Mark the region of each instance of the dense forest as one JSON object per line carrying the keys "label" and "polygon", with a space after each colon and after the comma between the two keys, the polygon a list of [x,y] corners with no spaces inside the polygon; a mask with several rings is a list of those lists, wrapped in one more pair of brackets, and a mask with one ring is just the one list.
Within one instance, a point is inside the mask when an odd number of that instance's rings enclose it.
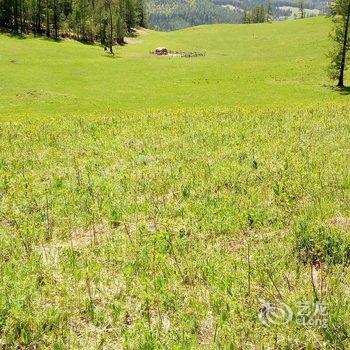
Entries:
{"label": "dense forest", "polygon": [[214,4],[209,0],[185,0],[181,1],[177,0],[148,0],[148,13],[150,26],[155,29],[162,30],[173,30],[185,27],[203,24],[224,23],[236,23],[241,21],[241,15],[239,11],[234,11]]}
{"label": "dense forest", "polygon": [[[161,30],[173,30],[185,27],[203,24],[224,23],[250,23],[263,22],[275,19],[279,20],[291,17],[293,13],[290,8],[299,8],[301,0],[204,0],[146,0],[150,28]],[[305,9],[316,9],[325,12],[327,8],[327,2],[320,0],[303,0],[302,2]]]}
{"label": "dense forest", "polygon": [[[299,0],[162,0],[0,0],[0,29],[20,34],[31,33],[56,38],[68,36],[83,41],[98,41],[109,47],[111,52],[114,43],[124,44],[124,37],[132,32],[133,28],[138,26],[145,27],[149,24],[150,28],[158,30],[173,30],[202,24],[225,23],[254,23],[286,18],[292,13],[288,6],[295,7],[300,5]],[[322,9],[326,4],[319,0],[304,0],[304,7],[310,9]]]}
{"label": "dense forest", "polygon": [[[237,8],[243,9],[246,8],[251,8],[262,5],[262,4],[266,4],[267,0],[211,0],[214,4],[219,5],[231,5]],[[321,10],[327,7],[328,2],[320,0],[307,0],[303,1],[305,8],[312,9],[317,9]],[[299,7],[300,0],[275,0],[271,2],[274,7],[288,6],[293,7]]]}
{"label": "dense forest", "polygon": [[37,35],[44,35],[58,39],[61,36],[69,36],[82,41],[99,41],[103,44],[110,47],[111,53],[114,43],[124,43],[124,36],[131,32],[135,26],[146,26],[146,17],[143,0],[0,0],[0,25],[1,29],[20,34],[29,33],[33,33]]}

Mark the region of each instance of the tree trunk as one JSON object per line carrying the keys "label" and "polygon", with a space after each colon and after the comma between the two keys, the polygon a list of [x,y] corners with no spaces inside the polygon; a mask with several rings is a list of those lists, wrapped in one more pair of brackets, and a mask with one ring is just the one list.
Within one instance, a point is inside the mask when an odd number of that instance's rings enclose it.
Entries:
{"label": "tree trunk", "polygon": [[55,34],[55,39],[58,39],[58,28],[57,17],[55,17],[55,21],[54,26],[55,33],[54,36]]}
{"label": "tree trunk", "polygon": [[49,37],[50,37],[50,28],[49,11],[49,0],[46,0],[46,36]]}
{"label": "tree trunk", "polygon": [[19,25],[20,33],[23,34],[23,7],[22,0],[19,0]]}
{"label": "tree trunk", "polygon": [[18,33],[18,1],[16,0],[14,1],[13,16],[13,29],[16,34]]}
{"label": "tree trunk", "polygon": [[36,30],[39,35],[41,34],[41,0],[38,0],[37,17],[37,19]]}
{"label": "tree trunk", "polygon": [[39,35],[41,34],[41,13],[42,9],[41,4],[41,0],[38,0],[37,2],[35,18],[35,33]]}
{"label": "tree trunk", "polygon": [[54,30],[54,38],[57,39],[58,39],[58,23],[59,17],[58,19],[59,12],[57,2],[57,0],[54,0],[54,14],[53,18],[54,24],[53,22]]}
{"label": "tree trunk", "polygon": [[350,0],[349,1],[347,15],[347,17],[345,27],[344,37],[342,53],[342,57],[340,70],[339,79],[337,87],[342,88],[344,87],[344,75],[346,64],[346,60],[348,45],[349,23],[350,25]]}
{"label": "tree trunk", "polygon": [[113,49],[113,19],[112,14],[111,3],[109,0],[109,5],[110,21],[110,32],[109,49],[111,54],[114,54]]}

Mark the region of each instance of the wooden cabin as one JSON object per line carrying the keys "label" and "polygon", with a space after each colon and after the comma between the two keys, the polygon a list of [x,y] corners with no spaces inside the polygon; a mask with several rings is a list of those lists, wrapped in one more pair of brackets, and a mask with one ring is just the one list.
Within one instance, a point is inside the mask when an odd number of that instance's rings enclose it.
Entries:
{"label": "wooden cabin", "polygon": [[168,51],[167,48],[163,47],[158,47],[160,48],[156,48],[154,52],[157,55],[168,55]]}

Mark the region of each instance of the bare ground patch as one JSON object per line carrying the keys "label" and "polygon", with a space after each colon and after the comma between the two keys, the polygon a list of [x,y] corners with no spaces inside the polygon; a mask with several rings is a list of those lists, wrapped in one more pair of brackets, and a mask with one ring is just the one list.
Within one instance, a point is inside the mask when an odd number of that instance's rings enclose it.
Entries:
{"label": "bare ground patch", "polygon": [[336,228],[343,229],[350,229],[350,218],[348,217],[334,217],[332,218],[331,218],[326,222],[330,225]]}
{"label": "bare ground patch", "polygon": [[45,262],[54,264],[58,263],[59,256],[59,252],[62,250],[71,248],[72,249],[81,249],[87,247],[91,245],[100,243],[104,241],[109,237],[110,233],[110,229],[107,223],[102,223],[86,228],[78,228],[71,232],[69,240],[57,242],[51,242],[47,244],[43,244],[39,249],[42,256]]}

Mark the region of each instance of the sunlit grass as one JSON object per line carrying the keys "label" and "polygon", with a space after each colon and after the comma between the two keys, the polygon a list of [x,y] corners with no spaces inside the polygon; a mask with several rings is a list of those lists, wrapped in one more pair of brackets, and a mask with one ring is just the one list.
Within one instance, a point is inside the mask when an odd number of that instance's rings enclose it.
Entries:
{"label": "sunlit grass", "polygon": [[1,123],[0,187],[1,254],[0,267],[0,335],[5,348],[89,349],[226,348],[260,349],[262,345],[277,348],[299,349],[301,342],[314,350],[327,341],[330,347],[348,344],[343,335],[348,329],[347,286],[349,282],[347,270],[341,259],[335,264],[319,259],[317,286],[323,303],[327,303],[329,319],[326,329],[319,326],[301,327],[294,323],[266,328],[259,321],[260,299],[275,301],[282,299],[295,310],[298,302],[315,300],[310,276],[310,264],[297,256],[309,251],[308,235],[300,241],[300,225],[306,223],[310,229],[323,226],[335,234],[338,248],[347,242],[349,219],[349,111],[335,106],[331,108],[298,110],[293,113],[260,112],[168,113],[92,118],[54,118]]}
{"label": "sunlit grass", "polygon": [[[144,31],[128,45],[117,49],[117,56],[113,58],[104,53],[103,48],[70,41],[53,42],[42,39],[30,39],[20,40],[0,35],[1,52],[0,57],[0,115],[8,117],[19,116],[81,115],[111,113],[120,111],[171,110],[182,108],[235,107],[292,107],[348,101],[348,97],[332,90],[324,70],[329,43],[328,34],[331,27],[330,19],[315,18],[306,20],[257,25],[220,25],[196,27],[169,33]],[[206,51],[206,57],[190,58],[153,57],[149,52],[159,46],[165,46],[172,50],[197,51]]]}
{"label": "sunlit grass", "polygon": [[[143,32],[113,58],[105,55],[102,48],[70,41],[54,42],[43,39],[0,37],[0,307],[0,348],[7,349],[300,349],[349,349],[350,320],[349,316],[350,204],[350,115],[347,91],[331,90],[323,70],[328,43],[329,21],[323,17],[309,20],[257,25],[225,25],[205,26],[169,33]],[[206,50],[206,56],[193,59],[154,57],[148,53],[159,45],[175,50]],[[301,323],[298,317],[300,303],[326,306],[327,311],[322,320],[313,314]],[[268,303],[289,307],[294,316],[287,324],[267,307]]]}

